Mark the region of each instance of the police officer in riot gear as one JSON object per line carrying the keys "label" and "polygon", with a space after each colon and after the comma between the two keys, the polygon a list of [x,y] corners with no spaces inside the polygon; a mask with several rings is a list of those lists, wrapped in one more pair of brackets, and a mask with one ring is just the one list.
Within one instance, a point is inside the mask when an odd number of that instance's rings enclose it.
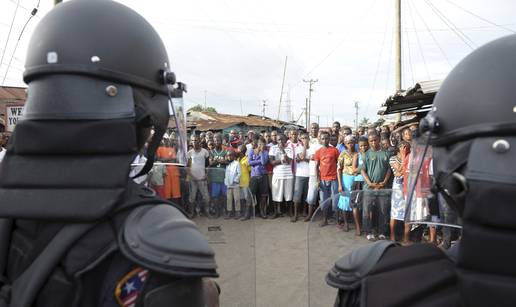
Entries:
{"label": "police officer in riot gear", "polygon": [[[136,184],[128,177],[131,162],[147,140],[152,127],[154,133],[148,145],[147,155],[148,161],[141,173],[147,172],[152,165],[155,151],[167,127],[171,109],[179,136],[184,135],[181,110],[168,103],[172,98],[181,94],[183,88],[177,84],[164,46],[158,34],[147,21],[131,9],[110,0],[77,0],[60,4],[41,20],[30,42],[24,77],[29,89],[24,118],[19,122],[9,142],[7,153],[0,167],[0,276],[0,306],[204,306],[209,303],[204,297],[206,286],[213,294],[213,285],[205,277],[217,277],[214,253],[193,222],[188,220],[180,208],[157,197],[149,190]],[[185,139],[179,143],[178,157],[184,154]]]}
{"label": "police officer in riot gear", "polygon": [[[433,157],[433,185],[430,190],[441,195],[449,206],[456,210],[462,221],[462,234],[460,243],[456,245],[456,257],[451,257],[430,244],[417,244],[406,247],[401,247],[392,242],[382,241],[357,250],[339,260],[328,274],[326,280],[330,285],[340,289],[335,306],[514,306],[516,301],[516,145],[516,99],[512,90],[516,81],[516,35],[511,35],[491,42],[477,49],[460,62],[445,79],[434,101],[434,108],[421,122],[418,143],[424,145],[418,150],[413,150],[417,176],[421,177],[423,164]],[[417,209],[410,200],[415,193],[413,188],[407,200],[406,222],[413,222]],[[433,225],[440,224],[434,220],[419,216],[417,223]],[[418,178],[412,181],[412,186],[423,179]]]}

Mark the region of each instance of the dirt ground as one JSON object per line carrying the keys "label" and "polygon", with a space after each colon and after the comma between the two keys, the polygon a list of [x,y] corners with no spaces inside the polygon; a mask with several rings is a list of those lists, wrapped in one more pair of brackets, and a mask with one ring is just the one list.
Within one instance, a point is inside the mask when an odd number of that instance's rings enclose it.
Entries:
{"label": "dirt ground", "polygon": [[297,306],[323,307],[333,306],[336,290],[326,285],[324,277],[337,259],[352,250],[368,243],[364,237],[356,237],[352,229],[347,233],[337,229],[334,224],[320,228],[317,221],[312,224],[301,221],[292,224],[287,217],[271,220],[258,219],[244,222],[233,220],[198,218],[194,220],[205,234],[215,250],[220,276],[218,281],[222,289],[221,298],[221,306]]}

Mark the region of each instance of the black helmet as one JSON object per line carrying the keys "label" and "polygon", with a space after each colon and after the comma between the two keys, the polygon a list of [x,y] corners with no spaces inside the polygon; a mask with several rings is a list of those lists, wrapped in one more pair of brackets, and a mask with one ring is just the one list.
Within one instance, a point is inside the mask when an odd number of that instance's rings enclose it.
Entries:
{"label": "black helmet", "polygon": [[154,159],[154,153],[167,127],[169,118],[169,100],[175,81],[164,44],[155,30],[144,18],[130,8],[116,2],[107,0],[76,0],[60,4],[43,18],[36,29],[29,44],[24,79],[29,86],[29,95],[24,114],[25,119],[64,119],[99,120],[129,118],[134,117],[137,125],[138,145],[139,149],[147,139],[146,132],[152,125],[154,129],[153,140],[149,143],[147,164],[140,174],[147,172],[150,168]]}
{"label": "black helmet", "polygon": [[[516,78],[516,35],[510,35],[490,42],[477,49],[463,59],[449,74],[442,84],[435,98],[432,111],[421,121],[419,143],[432,144],[433,168],[436,188],[445,197],[448,204],[454,207],[462,214],[464,210],[465,200],[473,178],[478,175],[484,179],[498,177],[498,181],[503,182],[508,179],[500,175],[500,171],[494,172],[494,168],[479,170],[489,165],[488,160],[501,161],[503,156],[497,156],[496,150],[502,152],[509,149],[508,137],[516,136],[516,101],[512,92]],[[483,151],[484,163],[472,159]],[[491,157],[491,152],[496,155]]]}

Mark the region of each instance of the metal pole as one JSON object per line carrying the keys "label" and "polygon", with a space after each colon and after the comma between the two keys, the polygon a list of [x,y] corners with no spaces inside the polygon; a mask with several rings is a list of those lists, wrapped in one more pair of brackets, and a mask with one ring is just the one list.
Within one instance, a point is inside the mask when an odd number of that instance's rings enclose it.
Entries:
{"label": "metal pole", "polygon": [[[395,32],[396,30],[395,37],[395,46],[396,50],[395,55],[395,80],[396,92],[401,91],[402,83],[402,77],[401,64],[402,66],[401,57],[401,0],[395,0],[395,23],[396,27]],[[398,123],[401,121],[401,112],[397,114],[396,119]]]}
{"label": "metal pole", "polygon": [[283,93],[284,87],[285,78],[287,65],[288,56],[286,56],[284,66],[283,78],[282,81],[281,90],[279,102],[278,111],[277,119],[278,121],[280,120],[281,106]]}
{"label": "metal pole", "polygon": [[355,129],[358,129],[358,118],[359,102],[357,101],[355,101],[355,106],[354,104],[355,110]]}
{"label": "metal pole", "polygon": [[312,87],[314,83],[318,82],[318,79],[312,80],[314,79],[306,80],[303,79],[303,82],[305,82],[309,83],[309,89],[308,106],[308,111],[307,109],[308,115],[308,121],[312,120],[311,119],[311,93],[313,92],[313,88]]}
{"label": "metal pole", "polygon": [[308,132],[309,128],[309,124],[310,125],[309,121],[308,104],[308,98],[305,98],[305,125]]}

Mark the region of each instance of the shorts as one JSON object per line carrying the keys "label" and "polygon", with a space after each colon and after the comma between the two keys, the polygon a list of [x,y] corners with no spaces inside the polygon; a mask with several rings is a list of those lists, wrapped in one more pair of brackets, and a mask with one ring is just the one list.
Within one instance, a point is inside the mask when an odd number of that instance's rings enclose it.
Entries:
{"label": "shorts", "polygon": [[308,182],[308,189],[307,193],[306,202],[311,206],[313,206],[317,204],[317,200],[319,199],[319,184],[316,176],[310,176]]}
{"label": "shorts", "polygon": [[227,191],[227,189],[224,183],[211,183],[211,197],[213,198],[222,197],[226,195]]}
{"label": "shorts", "polygon": [[307,198],[308,190],[309,189],[308,185],[309,181],[309,177],[295,177],[293,202],[297,203],[301,203],[303,200]]}
{"label": "shorts", "polygon": [[288,201],[292,201],[293,197],[294,183],[294,178],[282,179],[280,179],[276,178],[273,174],[272,183],[272,200],[276,202]]}
{"label": "shorts", "polygon": [[360,210],[362,209],[363,191],[362,193],[364,181],[354,181],[353,186],[352,184],[351,199],[351,208],[357,208]]}
{"label": "shorts", "polygon": [[249,188],[251,192],[256,198],[269,196],[268,195],[268,179],[267,175],[263,175],[259,176],[252,176],[250,180],[250,184]]}

